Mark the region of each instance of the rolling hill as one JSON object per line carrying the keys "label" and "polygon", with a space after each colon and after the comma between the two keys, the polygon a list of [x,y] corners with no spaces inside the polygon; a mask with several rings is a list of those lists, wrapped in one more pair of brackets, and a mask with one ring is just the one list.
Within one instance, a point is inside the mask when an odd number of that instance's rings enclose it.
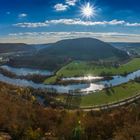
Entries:
{"label": "rolling hill", "polygon": [[11,61],[11,64],[17,66],[27,66],[41,68],[43,69],[46,68],[50,70],[53,70],[59,68],[65,64],[71,61],[76,60],[87,61],[91,61],[96,60],[94,61],[103,60],[123,60],[128,58],[129,57],[126,52],[113,47],[109,44],[99,40],[91,38],[77,38],[79,39],[74,39],[62,40],[55,43],[51,44],[51,46],[45,48],[40,50],[36,55],[28,57],[18,57],[18,59],[14,58],[15,59]]}
{"label": "rolling hill", "polygon": [[128,56],[127,55],[125,52],[124,52],[117,49],[113,47],[109,44],[99,40],[91,38],[80,38],[76,39],[71,39],[59,41],[51,45],[53,46],[46,48],[42,50],[41,50],[39,54],[44,55],[53,55],[56,57],[60,56],[68,59],[68,58],[76,60],[95,60],[113,58],[122,59]]}

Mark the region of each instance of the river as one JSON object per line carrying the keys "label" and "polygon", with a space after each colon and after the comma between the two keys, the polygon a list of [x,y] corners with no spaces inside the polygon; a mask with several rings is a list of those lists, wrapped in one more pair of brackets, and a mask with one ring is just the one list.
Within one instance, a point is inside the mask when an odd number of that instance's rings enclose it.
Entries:
{"label": "river", "polygon": [[[65,86],[63,85],[46,85],[42,83],[43,84],[38,84],[31,81],[30,81],[23,79],[18,79],[10,78],[1,74],[0,75],[0,81],[8,83],[14,85],[25,87],[31,87],[36,89],[40,88],[41,89],[45,89],[51,91],[49,92],[53,92],[55,91],[58,93],[73,93],[78,94],[79,92],[83,94],[86,94],[97,91],[97,90],[101,90],[107,86],[109,87],[112,86],[116,86],[127,82],[131,80],[133,80],[137,77],[140,77],[140,70],[136,71],[127,75],[128,76],[122,76],[116,75],[118,76],[113,76],[113,79],[111,80],[103,80],[102,78],[100,79],[100,77],[94,77],[96,78],[101,80],[97,82],[95,82],[91,81],[91,83],[83,84],[70,84]],[[22,75],[22,73],[25,74],[29,73],[36,74],[36,73],[40,74],[47,74],[47,71],[48,73],[48,75],[53,73],[48,71],[37,70],[38,69],[20,68],[15,68],[8,66],[9,67],[4,66],[0,66],[2,67],[9,71],[16,73],[18,75]],[[89,77],[84,77],[84,79],[89,79]],[[70,79],[73,79],[73,77],[70,77]],[[95,78],[93,77],[92,77],[93,80]]]}

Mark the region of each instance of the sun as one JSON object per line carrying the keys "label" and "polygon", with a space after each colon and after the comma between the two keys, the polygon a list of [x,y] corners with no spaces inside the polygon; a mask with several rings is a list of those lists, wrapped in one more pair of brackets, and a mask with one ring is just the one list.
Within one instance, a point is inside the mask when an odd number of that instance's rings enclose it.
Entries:
{"label": "sun", "polygon": [[82,5],[80,9],[81,9],[81,13],[82,17],[87,18],[85,19],[90,19],[92,17],[96,14],[96,10],[95,7],[88,2],[86,3],[83,5]]}

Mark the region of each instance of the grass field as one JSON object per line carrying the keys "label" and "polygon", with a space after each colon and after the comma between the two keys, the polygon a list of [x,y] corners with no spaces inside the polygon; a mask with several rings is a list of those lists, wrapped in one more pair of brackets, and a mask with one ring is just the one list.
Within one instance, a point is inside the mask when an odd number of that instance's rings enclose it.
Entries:
{"label": "grass field", "polygon": [[[79,96],[72,99],[71,102],[72,105],[77,104],[79,105],[77,106],[84,107],[93,106],[97,105],[101,105],[115,102],[125,99],[129,97],[131,97],[139,93],[140,93],[140,83],[139,83],[132,81],[115,87],[111,87],[113,88],[109,89],[109,91],[105,90],[100,91],[84,96]],[[58,95],[60,96],[58,97],[61,101],[65,101],[63,100],[66,99],[66,97],[62,95]]]}
{"label": "grass field", "polygon": [[115,87],[113,87],[111,91],[111,88],[108,93],[106,90],[104,90],[100,91],[86,96],[83,96],[81,100],[81,104],[79,105],[83,106],[87,106],[98,105],[109,103],[115,102],[120,100],[125,99],[132,96],[138,94],[136,93],[140,93],[140,83],[132,82],[131,82]]}
{"label": "grass field", "polygon": [[127,73],[131,73],[132,72],[140,69],[140,58],[134,58],[134,59],[125,64],[122,65],[117,68],[116,68],[112,66],[98,66],[94,64],[92,65],[91,63],[85,62],[75,62],[77,61],[72,62],[69,64],[63,67],[58,71],[57,71],[56,75],[49,78],[45,80],[46,85],[47,84],[54,83],[58,77],[62,76],[65,77],[82,76],[87,75],[98,76],[102,74],[103,73],[109,75],[107,74],[112,75],[119,75]]}

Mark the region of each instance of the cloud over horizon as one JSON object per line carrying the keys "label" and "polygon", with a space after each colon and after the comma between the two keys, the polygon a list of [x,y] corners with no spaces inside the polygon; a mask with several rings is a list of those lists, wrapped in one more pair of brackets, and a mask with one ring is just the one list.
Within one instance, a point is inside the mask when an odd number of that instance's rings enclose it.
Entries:
{"label": "cloud over horizon", "polygon": [[107,32],[109,33],[102,32],[98,33],[100,32],[25,32],[21,33],[11,33],[9,34],[9,38],[5,38],[1,39],[0,37],[0,42],[4,42],[6,40],[10,42],[15,42],[20,43],[20,42],[24,43],[35,44],[53,43],[57,41],[65,39],[69,39],[85,37],[96,38],[102,40],[106,42],[139,42],[140,35],[138,34],[131,34],[115,32]]}
{"label": "cloud over horizon", "polygon": [[61,24],[66,25],[72,25],[87,26],[95,26],[99,25],[104,26],[111,25],[109,26],[121,25],[131,27],[139,27],[140,25],[140,23],[130,23],[123,20],[119,20],[115,19],[110,21],[87,21],[79,19],[80,18],[76,18],[74,19],[63,19],[51,20],[47,20],[44,22],[38,22],[34,23],[26,22],[14,24],[13,26],[25,28],[31,28],[46,27],[52,25],[57,25]]}

